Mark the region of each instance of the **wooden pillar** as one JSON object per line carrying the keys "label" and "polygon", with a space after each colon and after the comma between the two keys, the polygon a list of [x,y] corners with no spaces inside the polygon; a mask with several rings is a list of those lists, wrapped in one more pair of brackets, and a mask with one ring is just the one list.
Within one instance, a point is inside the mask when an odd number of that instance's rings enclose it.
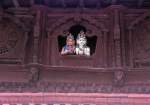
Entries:
{"label": "wooden pillar", "polygon": [[97,36],[97,41],[96,45],[97,43],[95,51],[96,57],[97,58],[101,58],[97,60],[96,58],[94,61],[93,66],[96,67],[104,67],[105,57],[104,58],[105,53],[104,50],[98,50],[100,49],[104,49],[104,39],[103,41],[104,37],[103,39],[104,35],[103,36],[101,32],[101,36]]}
{"label": "wooden pillar", "polygon": [[55,56],[58,55],[59,57],[59,53],[57,52],[58,50],[58,46],[57,45],[58,41],[57,40],[57,36],[51,36],[50,39],[51,37],[50,41],[51,39],[51,49],[57,49],[55,50],[51,50],[51,59],[50,64],[54,66],[58,65],[60,63],[58,57]]}
{"label": "wooden pillar", "polygon": [[120,13],[120,17],[119,15],[120,19],[120,28],[121,38],[120,39],[121,43],[120,41],[121,45],[121,57],[122,61],[121,59],[122,63],[122,67],[126,67],[127,66],[126,57],[126,42],[127,44],[126,39],[126,31],[125,33],[126,29],[125,31],[126,28],[125,23],[124,19],[125,21],[125,13],[127,9],[128,8],[123,8]]}
{"label": "wooden pillar", "polygon": [[33,35],[34,37],[33,42],[34,42],[33,49],[33,63],[37,63],[41,62],[40,63],[42,62],[42,56],[43,58],[42,54],[43,54],[44,41],[43,41],[45,37],[45,40],[47,36],[46,33],[46,15],[47,11],[46,7],[39,5],[37,5],[34,7],[33,8],[35,12],[36,17],[35,18],[34,34]]}
{"label": "wooden pillar", "polygon": [[35,66],[34,65],[38,65],[40,62],[41,64],[41,56],[40,58],[41,51],[43,51],[43,49],[41,49],[41,48],[43,44],[40,43],[42,43],[41,39],[42,41],[43,25],[43,13],[46,13],[42,11],[44,11],[44,10],[42,6],[39,6],[37,5],[33,7],[33,10],[35,14],[35,21],[33,33],[33,47],[32,51],[33,55],[32,58],[32,62],[30,63],[33,64],[33,66],[31,64],[31,66],[30,69],[30,82],[34,82],[33,83],[39,79],[39,68]]}
{"label": "wooden pillar", "polygon": [[104,38],[103,36],[104,44],[104,48],[103,46],[104,50],[104,57],[103,61],[104,67],[108,67],[108,39],[106,30],[103,34]]}
{"label": "wooden pillar", "polygon": [[36,22],[35,23],[33,37],[34,37],[33,42],[34,42],[33,45],[33,57],[32,62],[34,63],[38,63],[38,53],[39,43],[40,29],[40,21],[41,11],[37,9],[36,10],[36,17],[35,18]]}
{"label": "wooden pillar", "polygon": [[48,46],[47,42],[48,44],[48,39],[46,27],[47,23],[46,25],[47,21],[47,7],[43,6],[40,6],[41,15],[40,22],[41,30],[39,44],[40,44],[39,49],[39,63],[44,64],[42,63],[46,64],[47,60],[46,58],[45,60],[48,50]]}
{"label": "wooden pillar", "polygon": [[129,42],[129,65],[132,69],[134,67],[133,60],[134,53],[133,52],[133,40],[132,33],[132,29],[129,29],[129,38],[128,36]]}
{"label": "wooden pillar", "polygon": [[120,23],[119,13],[120,14],[118,9],[114,9],[114,41],[115,55],[115,66],[117,67],[121,67],[122,66],[121,51],[121,38],[120,40],[121,36]]}
{"label": "wooden pillar", "polygon": [[121,23],[120,16],[122,7],[117,7],[119,8],[114,8],[113,12],[114,14],[114,44],[115,60],[115,66],[116,70],[114,72],[114,85],[118,87],[120,87],[124,85],[125,79],[125,73],[123,68],[123,64],[122,60],[123,61],[122,57],[122,53],[121,40],[122,35],[121,32]]}

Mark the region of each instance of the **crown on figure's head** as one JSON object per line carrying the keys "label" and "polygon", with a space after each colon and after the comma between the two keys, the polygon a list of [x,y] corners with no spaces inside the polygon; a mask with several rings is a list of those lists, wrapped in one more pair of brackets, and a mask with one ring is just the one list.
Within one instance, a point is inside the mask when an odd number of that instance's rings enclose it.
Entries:
{"label": "crown on figure's head", "polygon": [[80,30],[79,34],[80,33],[85,33],[85,31],[84,30]]}
{"label": "crown on figure's head", "polygon": [[85,34],[86,33],[82,30],[81,30],[78,35],[77,38],[78,39],[82,38],[86,39]]}
{"label": "crown on figure's head", "polygon": [[74,40],[74,36],[71,34],[70,33],[67,37],[67,40],[70,39]]}

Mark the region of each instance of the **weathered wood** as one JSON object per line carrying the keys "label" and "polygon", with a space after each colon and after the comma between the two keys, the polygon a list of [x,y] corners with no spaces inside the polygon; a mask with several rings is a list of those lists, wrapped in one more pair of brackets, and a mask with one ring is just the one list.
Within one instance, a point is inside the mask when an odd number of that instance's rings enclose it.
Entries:
{"label": "weathered wood", "polygon": [[[40,5],[33,4],[32,8],[24,8],[20,7],[14,8],[2,9],[1,13],[0,30],[0,52],[1,50],[0,59],[0,91],[13,92],[17,91],[23,92],[27,91],[32,92],[39,92],[43,91],[50,92],[98,92],[131,93],[150,93],[149,82],[147,79],[149,79],[150,71],[149,73],[150,65],[149,57],[150,55],[150,45],[149,41],[150,39],[149,35],[150,17],[148,9],[130,9],[117,5],[113,5],[106,9],[88,9],[79,7],[76,9],[68,9],[66,6],[61,9],[50,8]],[[96,46],[95,52],[89,57],[73,55],[65,56],[60,55],[59,49],[58,36],[66,36],[65,32],[67,32],[73,25],[80,25],[86,28],[87,37],[97,36]],[[19,80],[16,79],[16,75],[20,75]],[[117,84],[115,87],[113,83]]]}

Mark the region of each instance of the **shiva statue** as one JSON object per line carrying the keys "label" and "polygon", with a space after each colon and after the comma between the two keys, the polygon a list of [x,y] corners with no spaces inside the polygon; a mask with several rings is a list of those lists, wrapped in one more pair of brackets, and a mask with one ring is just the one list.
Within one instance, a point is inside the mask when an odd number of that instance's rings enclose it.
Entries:
{"label": "shiva statue", "polygon": [[85,34],[86,33],[82,30],[81,30],[78,35],[76,41],[76,45],[77,43],[76,48],[76,53],[77,55],[81,55],[90,56],[90,49],[87,45],[87,40]]}
{"label": "shiva statue", "polygon": [[75,41],[74,36],[70,33],[67,37],[66,41],[66,45],[62,48],[61,55],[74,55],[75,53]]}

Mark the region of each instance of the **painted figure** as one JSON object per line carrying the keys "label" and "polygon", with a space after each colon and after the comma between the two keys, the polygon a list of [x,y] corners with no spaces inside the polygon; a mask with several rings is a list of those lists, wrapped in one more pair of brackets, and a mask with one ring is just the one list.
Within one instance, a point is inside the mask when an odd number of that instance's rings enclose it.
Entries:
{"label": "painted figure", "polygon": [[74,55],[75,53],[75,41],[73,35],[71,35],[71,32],[67,37],[66,41],[66,45],[62,48],[61,54],[64,55]]}
{"label": "painted figure", "polygon": [[90,49],[87,45],[87,40],[85,36],[85,32],[82,30],[81,30],[77,37],[76,42],[77,46],[76,44],[76,54],[79,55],[83,55],[90,56]]}

